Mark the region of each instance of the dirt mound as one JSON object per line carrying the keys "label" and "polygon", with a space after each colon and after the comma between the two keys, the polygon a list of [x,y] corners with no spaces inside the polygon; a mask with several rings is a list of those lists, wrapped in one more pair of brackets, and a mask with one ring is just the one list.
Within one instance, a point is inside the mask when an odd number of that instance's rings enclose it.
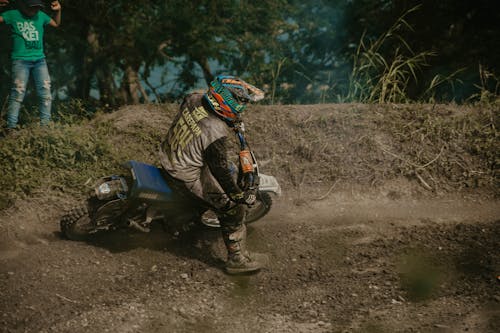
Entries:
{"label": "dirt mound", "polygon": [[[355,104],[320,104],[307,105],[251,106],[245,115],[247,137],[261,164],[263,170],[278,176],[283,185],[297,190],[301,186],[328,188],[336,182],[338,187],[350,190],[353,185],[362,187],[361,191],[399,188],[400,192],[393,195],[441,196],[458,191],[492,197],[498,195],[499,168],[496,149],[500,144],[496,129],[500,126],[500,114],[485,107],[471,107],[452,105],[377,105]],[[112,153],[123,158],[142,158],[151,163],[158,164],[157,149],[177,111],[178,105],[126,106],[116,112],[98,117],[88,125],[92,126],[106,124],[108,133],[100,138],[113,146]]]}
{"label": "dirt mound", "polygon": [[328,186],[337,181],[347,189],[356,184],[368,189],[383,188],[386,183],[404,181],[415,186],[401,186],[399,194],[411,193],[415,195],[445,195],[456,191],[481,193],[489,195],[498,195],[499,168],[496,149],[500,144],[496,129],[500,124],[500,113],[493,114],[487,109],[460,107],[452,105],[387,105],[339,104],[334,105],[282,106],[257,108],[248,114],[248,133],[256,151],[262,160],[270,163],[265,166],[297,188],[303,185],[323,185]]}

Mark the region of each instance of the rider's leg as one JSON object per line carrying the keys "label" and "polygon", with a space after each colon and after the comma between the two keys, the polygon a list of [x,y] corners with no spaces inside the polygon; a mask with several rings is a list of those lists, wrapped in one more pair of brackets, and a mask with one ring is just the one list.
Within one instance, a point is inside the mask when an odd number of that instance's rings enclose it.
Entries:
{"label": "rider's leg", "polygon": [[223,239],[227,249],[228,255],[228,259],[226,263],[226,271],[230,274],[238,274],[254,272],[260,270],[263,266],[264,263],[259,260],[262,256],[251,255],[248,251],[246,245],[246,225],[244,224],[245,208],[243,205],[233,205],[233,207],[223,212],[219,212],[218,215],[221,225]]}
{"label": "rider's leg", "polygon": [[239,204],[232,202],[207,168],[202,174],[202,186],[205,200],[209,201],[216,209],[216,213],[220,222],[223,239],[227,249],[228,255],[228,259],[226,263],[226,271],[231,274],[247,273],[257,271],[262,268],[267,258],[263,262],[264,255],[255,254],[250,254],[246,246],[246,226],[244,222],[247,209],[245,205]]}

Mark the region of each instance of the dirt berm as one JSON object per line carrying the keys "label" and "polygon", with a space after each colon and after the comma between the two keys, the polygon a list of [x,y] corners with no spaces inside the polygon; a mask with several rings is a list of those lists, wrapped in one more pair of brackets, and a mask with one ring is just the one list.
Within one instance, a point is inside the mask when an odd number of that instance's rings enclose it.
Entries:
{"label": "dirt berm", "polygon": [[217,231],[197,232],[176,240],[159,229],[146,234],[126,230],[97,236],[89,242],[74,242],[62,239],[58,231],[60,214],[78,202],[95,179],[118,170],[119,163],[129,158],[156,164],[158,145],[175,113],[175,106],[132,106],[73,125],[57,125],[48,130],[23,129],[16,136],[1,140],[0,155],[11,164],[3,165],[0,222],[0,332],[392,332],[500,332],[500,214],[498,176],[499,108],[446,105],[351,105],[253,106],[246,114],[247,137],[260,162],[261,172],[276,176],[284,189],[269,215],[249,227],[249,248],[270,254],[270,265],[257,275],[234,277],[223,274],[224,249]]}

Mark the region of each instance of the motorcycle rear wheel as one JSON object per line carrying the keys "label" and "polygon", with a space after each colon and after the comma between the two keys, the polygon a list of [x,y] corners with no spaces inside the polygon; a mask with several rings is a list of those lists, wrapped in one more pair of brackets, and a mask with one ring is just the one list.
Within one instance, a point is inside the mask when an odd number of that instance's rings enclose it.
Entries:
{"label": "motorcycle rear wheel", "polygon": [[73,208],[63,215],[60,221],[60,226],[63,236],[70,240],[78,241],[82,241],[87,239],[89,235],[94,229],[89,216],[87,205],[81,205]]}

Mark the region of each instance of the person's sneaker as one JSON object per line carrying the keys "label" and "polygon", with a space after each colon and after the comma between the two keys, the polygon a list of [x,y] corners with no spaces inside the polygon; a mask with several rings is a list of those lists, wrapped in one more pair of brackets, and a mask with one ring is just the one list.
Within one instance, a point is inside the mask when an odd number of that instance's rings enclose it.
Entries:
{"label": "person's sneaker", "polygon": [[263,267],[262,263],[254,259],[252,255],[250,256],[245,256],[241,254],[236,254],[230,256],[227,261],[225,269],[228,274],[246,274],[255,272],[259,271]]}

